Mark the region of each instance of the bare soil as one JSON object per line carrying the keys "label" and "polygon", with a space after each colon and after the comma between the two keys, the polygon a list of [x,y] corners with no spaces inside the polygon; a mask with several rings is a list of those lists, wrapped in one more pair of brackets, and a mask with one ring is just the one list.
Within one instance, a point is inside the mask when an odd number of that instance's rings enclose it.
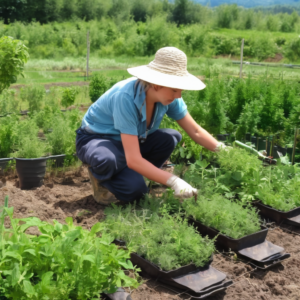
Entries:
{"label": "bare soil", "polygon": [[284,58],[282,54],[281,53],[277,53],[274,57],[270,57],[264,60],[264,62],[272,62],[276,63],[279,62]]}
{"label": "bare soil", "polygon": [[[77,224],[87,229],[97,222],[103,220],[105,207],[95,202],[92,196],[92,191],[86,168],[82,166],[78,169],[70,170],[53,174],[47,173],[43,187],[30,190],[19,190],[18,185],[18,177],[15,173],[0,177],[0,198],[2,203],[5,196],[9,195],[9,205],[14,207],[15,217],[20,218],[24,217],[35,216],[45,221],[57,220],[63,223],[66,217],[71,216]],[[300,229],[290,226],[278,227],[274,225],[269,229],[268,240],[277,245],[284,247],[292,256],[281,264],[266,271],[256,270],[248,264],[236,259],[233,253],[218,253],[214,255],[213,266],[226,274],[235,283],[224,292],[207,298],[209,300],[288,300],[300,300]],[[168,300],[191,299],[185,294],[179,294],[164,286],[157,281],[144,277],[144,283],[131,293],[132,300]],[[30,234],[36,234],[35,230],[31,230]]]}

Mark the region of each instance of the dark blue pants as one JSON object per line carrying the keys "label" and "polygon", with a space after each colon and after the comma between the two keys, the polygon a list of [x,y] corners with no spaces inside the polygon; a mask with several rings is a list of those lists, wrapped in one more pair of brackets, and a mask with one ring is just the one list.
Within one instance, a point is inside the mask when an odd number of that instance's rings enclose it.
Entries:
{"label": "dark blue pants", "polygon": [[[145,194],[149,192],[142,175],[131,169],[129,169],[127,165],[122,142],[111,139],[98,134],[91,134],[81,129],[77,130],[76,145],[77,156],[82,162],[91,166],[92,174],[101,182],[99,183],[115,195],[118,200],[125,201],[131,201],[140,199]],[[181,134],[175,130],[171,129],[159,129],[149,135],[144,143],[140,143],[141,156],[157,167],[160,168],[170,156],[178,142],[180,142],[182,138]]]}

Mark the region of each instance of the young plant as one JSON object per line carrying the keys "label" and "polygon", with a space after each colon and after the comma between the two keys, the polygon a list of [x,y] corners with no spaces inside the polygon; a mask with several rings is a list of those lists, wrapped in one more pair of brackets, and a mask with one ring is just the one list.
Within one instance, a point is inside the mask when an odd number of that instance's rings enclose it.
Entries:
{"label": "young plant", "polygon": [[217,229],[223,234],[235,239],[238,239],[250,234],[254,233],[260,230],[260,223],[258,215],[254,208],[247,206],[244,207],[241,203],[237,202],[231,201],[220,195],[214,194],[208,195],[207,193],[204,195],[200,195],[196,202],[191,199],[185,200],[182,205],[188,216],[192,216],[196,220],[207,226]]}
{"label": "young plant", "polygon": [[20,99],[21,97],[22,101],[27,101],[29,106],[29,111],[32,112],[41,110],[41,109],[43,105],[43,100],[45,96],[45,90],[43,86],[36,85],[32,85],[24,88],[21,88],[20,95]]}
{"label": "young plant", "polygon": [[153,211],[147,208],[142,208],[138,209],[130,204],[125,208],[114,206],[105,210],[106,217],[105,224],[106,231],[117,239],[120,239],[126,242],[126,246],[132,251],[157,265],[162,269],[166,271],[172,270],[188,264],[193,263],[197,266],[204,266],[209,260],[214,250],[214,242],[206,237],[202,238],[192,226],[188,225],[187,220],[182,218],[178,213],[171,216],[167,213],[169,209],[166,206],[158,205],[158,199],[152,199],[151,203],[146,205],[153,207]]}
{"label": "young plant", "polygon": [[18,147],[18,151],[14,153],[14,156],[20,158],[39,158],[45,155],[45,154],[47,150],[47,145],[43,142],[38,139],[38,137],[34,136],[26,136],[22,138],[21,139],[17,147]]}
{"label": "young plant", "polygon": [[[135,270],[130,260],[130,253],[112,244],[113,238],[106,234],[99,235],[103,228],[100,223],[96,223],[89,231],[73,224],[72,218],[66,218],[66,224],[62,224],[55,220],[51,224],[34,217],[19,219],[13,218],[13,207],[7,207],[7,199],[0,215],[1,229],[0,262],[1,266],[0,283],[0,295],[6,299],[35,300],[58,299],[62,300],[73,299],[80,299],[84,300],[99,299],[100,293],[114,293],[118,287],[136,287],[140,286],[135,278],[131,278],[124,273],[123,269]],[[41,234],[37,237],[25,233],[29,227],[37,227]],[[8,215],[10,222],[10,228],[4,228],[4,219]]]}
{"label": "young plant", "polygon": [[75,87],[71,87],[69,88],[65,88],[63,91],[61,103],[62,106],[66,108],[74,104],[76,97],[79,93],[78,89],[74,88]]}

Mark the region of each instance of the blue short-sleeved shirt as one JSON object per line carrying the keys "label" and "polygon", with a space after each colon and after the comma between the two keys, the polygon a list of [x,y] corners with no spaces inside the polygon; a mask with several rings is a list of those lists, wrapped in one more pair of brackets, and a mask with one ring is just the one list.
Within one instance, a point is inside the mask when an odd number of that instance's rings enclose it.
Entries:
{"label": "blue short-sleeved shirt", "polygon": [[156,103],[155,109],[150,127],[147,130],[146,117],[146,94],[140,85],[136,85],[137,79],[133,77],[119,82],[106,92],[94,103],[90,106],[83,119],[81,127],[89,132],[101,134],[110,138],[117,140],[121,140],[120,133],[135,135],[141,138],[146,138],[147,135],[152,133],[159,128],[161,122],[165,114],[175,120],[181,120],[187,113],[187,107],[182,98],[175,99],[171,104],[165,106],[160,103]]}

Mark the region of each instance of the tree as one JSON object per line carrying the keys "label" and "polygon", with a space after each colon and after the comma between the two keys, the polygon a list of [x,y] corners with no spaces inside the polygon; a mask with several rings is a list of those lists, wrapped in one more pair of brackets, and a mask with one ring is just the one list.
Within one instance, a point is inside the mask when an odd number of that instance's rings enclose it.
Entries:
{"label": "tree", "polygon": [[17,20],[24,20],[24,11],[26,7],[27,3],[27,0],[0,0],[0,18],[3,19],[5,24],[8,24]]}
{"label": "tree", "polygon": [[4,36],[0,40],[0,94],[5,89],[9,87],[11,84],[16,82],[17,76],[21,74],[23,76],[24,65],[27,61],[29,57],[28,51],[26,46],[20,41],[16,40],[11,37]]}

